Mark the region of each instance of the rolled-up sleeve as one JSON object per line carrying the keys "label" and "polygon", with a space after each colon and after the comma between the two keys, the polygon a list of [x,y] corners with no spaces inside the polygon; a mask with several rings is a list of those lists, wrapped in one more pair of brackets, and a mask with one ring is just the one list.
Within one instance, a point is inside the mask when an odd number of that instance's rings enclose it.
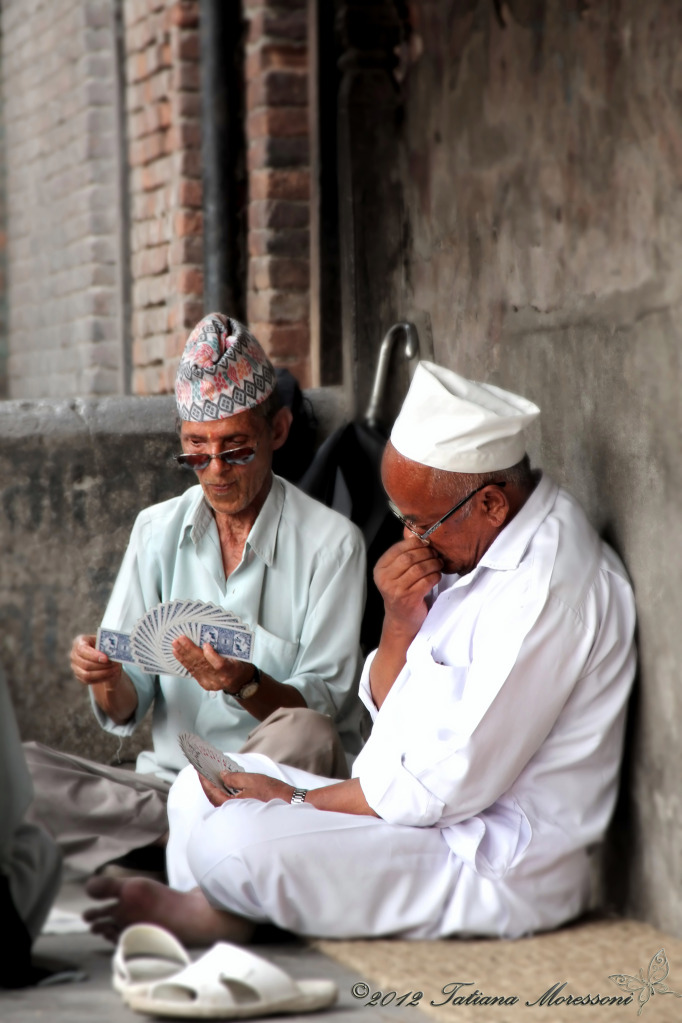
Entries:
{"label": "rolled-up sleeve", "polygon": [[[139,618],[144,615],[147,609],[159,603],[161,599],[158,570],[146,555],[150,525],[146,512],[142,512],[137,518],[110,598],[102,620],[102,627],[129,634]],[[134,664],[123,664],[123,669],[132,681],[138,696],[138,705],[132,718],[123,725],[117,725],[98,706],[91,691],[91,705],[96,718],[103,729],[114,734],[125,736],[132,734],[149,709],[154,699],[156,686],[156,676],[147,674]]]}
{"label": "rolled-up sleeve", "polygon": [[[509,599],[485,609],[473,634],[471,663],[461,666],[438,663],[428,642],[419,636],[408,652],[408,662],[376,717],[371,738],[353,766],[369,805],[390,823],[445,827],[467,819],[488,808],[507,791],[548,736],[580,679],[585,677],[595,700],[625,701],[628,685],[617,684],[609,696],[610,679],[629,678],[634,651],[631,639],[634,623],[634,607],[628,587],[603,585],[586,602],[581,616],[554,598],[541,597],[533,606]],[[597,634],[611,628],[611,641],[605,641],[597,663],[591,664]],[[603,717],[611,721],[618,708]],[[619,657],[627,669],[620,673]]]}

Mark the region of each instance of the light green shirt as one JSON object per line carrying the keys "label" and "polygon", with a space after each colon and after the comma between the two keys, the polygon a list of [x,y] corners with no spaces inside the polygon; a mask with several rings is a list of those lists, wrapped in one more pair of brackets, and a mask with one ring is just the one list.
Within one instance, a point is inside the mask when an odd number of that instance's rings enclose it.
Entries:
{"label": "light green shirt", "polygon": [[[312,499],[286,481],[274,475],[271,490],[248,536],[240,564],[226,580],[215,518],[199,486],[191,487],[183,495],[146,509],[138,516],[101,626],[129,633],[140,616],[157,603],[179,598],[212,601],[238,615],[254,633],[253,663],[275,679],[297,687],[309,707],[333,717],[347,753],[356,754],[362,745],[359,729],[363,711],[357,693],[360,666],[359,632],[365,597],[365,550],[361,532],[344,517]],[[152,731],[154,750],[140,754],[136,769],[171,779],[187,764],[176,739],[180,731],[193,731],[227,752],[239,749],[258,722],[231,695],[208,692],[191,678],[149,675],[136,666],[124,665],[138,692],[139,705],[132,721],[117,726],[92,702],[101,727],[121,736],[130,735],[153,703]]]}

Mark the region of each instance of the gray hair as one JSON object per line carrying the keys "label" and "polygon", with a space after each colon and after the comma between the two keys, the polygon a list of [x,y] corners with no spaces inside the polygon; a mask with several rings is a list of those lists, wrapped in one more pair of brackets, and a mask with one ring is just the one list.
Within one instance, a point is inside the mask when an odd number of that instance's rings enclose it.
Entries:
{"label": "gray hair", "polygon": [[[515,486],[524,491],[530,492],[533,488],[534,482],[534,473],[531,467],[529,456],[525,454],[522,460],[510,467],[485,473],[462,473],[439,469],[432,469],[432,477],[434,488],[450,494],[455,502],[483,485],[503,482],[509,486]],[[470,502],[462,510],[461,520],[465,519],[472,513],[472,506]]]}

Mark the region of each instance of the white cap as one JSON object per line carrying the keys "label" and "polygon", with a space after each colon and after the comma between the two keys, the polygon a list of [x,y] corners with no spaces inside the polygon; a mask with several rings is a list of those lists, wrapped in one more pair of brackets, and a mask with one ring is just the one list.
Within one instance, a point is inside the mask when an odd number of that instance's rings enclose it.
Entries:
{"label": "white cap", "polygon": [[523,459],[526,450],[525,427],[537,418],[541,410],[529,400],[490,384],[483,384],[468,380],[448,369],[422,360],[418,365],[390,438],[395,449],[406,458],[435,468],[464,473],[485,473],[510,467]]}

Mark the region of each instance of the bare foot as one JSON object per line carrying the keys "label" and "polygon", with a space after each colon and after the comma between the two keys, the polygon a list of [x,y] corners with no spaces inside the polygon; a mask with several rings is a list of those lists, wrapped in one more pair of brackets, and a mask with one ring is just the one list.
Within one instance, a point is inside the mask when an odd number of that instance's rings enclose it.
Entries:
{"label": "bare foot", "polygon": [[132,924],[145,922],[158,924],[171,932],[183,943],[189,945],[209,945],[221,939],[243,944],[249,941],[253,931],[253,924],[238,916],[212,907],[199,888],[186,892],[179,892],[156,881],[140,878],[123,879],[97,876],[87,881],[86,890],[91,898],[99,900],[114,900],[84,911],[83,917],[94,933],[100,934],[108,940],[115,942],[123,929]]}

